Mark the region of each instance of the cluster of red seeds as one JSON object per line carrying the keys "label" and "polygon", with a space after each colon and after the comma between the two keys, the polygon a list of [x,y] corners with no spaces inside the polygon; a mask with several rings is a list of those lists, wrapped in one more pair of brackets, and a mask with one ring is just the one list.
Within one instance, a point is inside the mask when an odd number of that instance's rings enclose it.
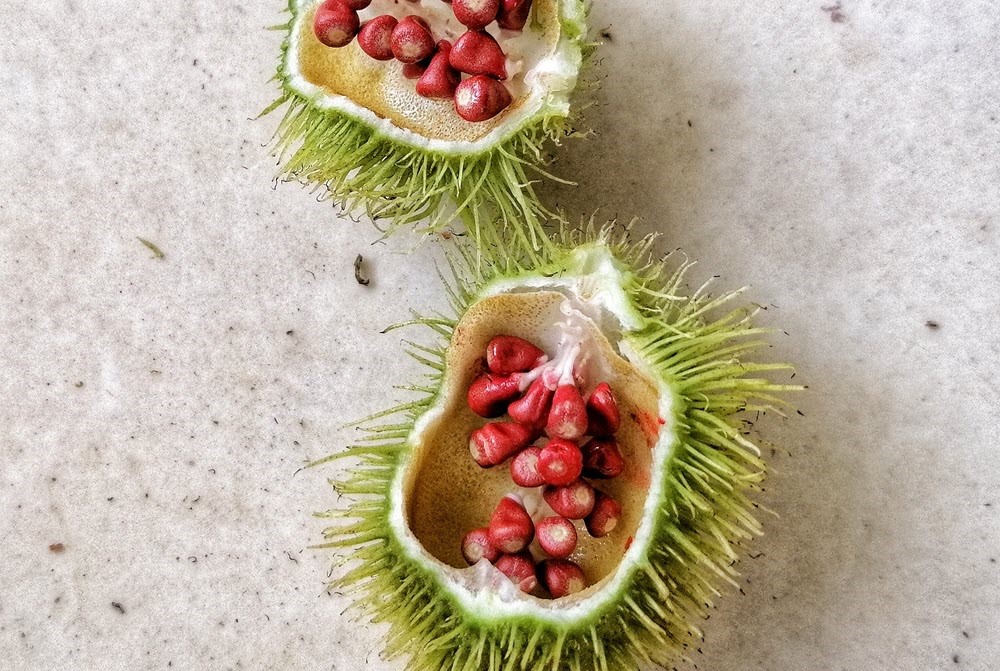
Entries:
{"label": "cluster of red seeds", "polygon": [[[587,587],[583,570],[568,558],[577,547],[577,532],[572,520],[583,520],[589,535],[599,539],[614,530],[623,510],[611,496],[593,487],[586,479],[608,479],[621,475],[625,465],[614,436],[621,424],[619,408],[609,385],[602,381],[585,400],[573,372],[574,356],[559,364],[550,364],[543,351],[525,339],[501,334],[490,341],[486,355],[487,372],[477,377],[468,390],[468,406],[478,415],[494,419],[506,414],[511,419],[492,422],[472,432],[469,445],[474,460],[484,469],[509,460],[511,480],[520,487],[543,487],[543,499],[556,514],[534,522],[517,495],[508,493],[496,507],[487,526],[470,531],[462,540],[462,555],[471,566],[484,557],[526,592],[533,592],[540,581],[554,599],[567,596]],[[537,566],[528,548],[535,538],[548,558]],[[533,444],[545,435],[548,439],[539,446]]]}
{"label": "cluster of red seeds", "polygon": [[527,20],[532,0],[443,0],[451,5],[457,20],[469,29],[453,45],[447,40],[436,41],[427,23],[419,16],[411,15],[399,20],[388,14],[379,15],[361,24],[358,11],[368,7],[373,0],[324,0],[315,14],[314,31],[320,42],[331,47],[344,47],[357,37],[360,48],[372,58],[382,61],[397,59],[402,63],[405,77],[417,79],[416,91],[420,96],[436,99],[452,99],[459,117],[471,122],[481,122],[496,116],[511,104],[512,96],[502,81],[507,79],[506,56],[498,42],[485,28],[494,21],[504,30],[522,31]]}

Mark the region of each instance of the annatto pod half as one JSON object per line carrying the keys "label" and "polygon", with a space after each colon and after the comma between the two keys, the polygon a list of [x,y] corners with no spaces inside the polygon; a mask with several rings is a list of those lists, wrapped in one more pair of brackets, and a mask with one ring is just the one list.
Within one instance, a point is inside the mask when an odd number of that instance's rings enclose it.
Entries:
{"label": "annatto pod half", "polygon": [[[373,59],[356,40],[339,49],[322,44],[312,28],[320,0],[289,0],[290,21],[278,28],[286,31],[276,78],[281,88],[279,97],[263,114],[284,108],[284,116],[275,132],[273,147],[282,164],[281,177],[314,186],[348,213],[364,213],[391,230],[399,226],[416,226],[422,231],[437,230],[459,219],[473,237],[484,225],[508,229],[528,227],[537,236],[548,213],[537,198],[532,185],[549,159],[546,143],[574,134],[570,99],[578,85],[581,69],[593,47],[586,37],[587,0],[533,0],[530,20],[520,32],[502,31],[494,20],[486,29],[498,40],[513,69],[502,85],[513,99],[508,106],[495,109],[491,118],[467,120],[458,115],[455,104],[437,86],[431,96],[419,94],[413,77],[419,66],[405,66],[395,59]],[[357,12],[362,23],[390,14],[402,24],[407,16],[424,18],[435,40],[456,40],[467,29],[456,20],[452,5],[438,2],[399,2],[376,0]],[[375,48],[367,32],[365,46],[381,58],[385,49]]]}
{"label": "annatto pod half", "polygon": [[[722,580],[735,585],[737,550],[760,532],[751,499],[766,471],[758,449],[745,434],[745,413],[772,409],[778,393],[798,388],[768,378],[789,371],[788,365],[749,363],[744,357],[761,345],[751,308],[725,309],[735,294],[712,297],[702,288],[689,294],[684,279],[689,263],[670,271],[670,260],[650,261],[648,240],[633,246],[621,230],[611,226],[547,238],[539,251],[515,255],[516,245],[453,248],[454,285],[448,287],[456,316],[417,319],[442,339],[414,353],[427,364],[435,382],[424,394],[361,423],[367,439],[316,464],[350,457],[355,465],[331,484],[352,503],[323,515],[343,520],[326,530],[326,547],[341,549],[339,577],[330,588],[350,594],[364,619],[389,624],[385,657],[408,656],[407,670],[576,670],[629,671],[654,664],[670,668],[701,638],[700,628]],[[613,389],[622,420],[615,437],[626,467],[619,477],[600,481],[600,490],[620,506],[615,524],[602,524],[596,539],[582,527],[566,565],[580,567],[586,588],[546,592],[544,584],[517,585],[485,557],[468,567],[468,532],[486,527],[499,500],[513,492],[535,523],[552,515],[537,488],[517,488],[507,468],[482,469],[469,457],[468,435],[487,421],[469,410],[465,392],[480,371],[487,344],[497,335],[515,335],[539,346],[556,366],[569,360],[585,394],[604,381]],[[547,558],[534,543],[525,559],[539,564]]]}

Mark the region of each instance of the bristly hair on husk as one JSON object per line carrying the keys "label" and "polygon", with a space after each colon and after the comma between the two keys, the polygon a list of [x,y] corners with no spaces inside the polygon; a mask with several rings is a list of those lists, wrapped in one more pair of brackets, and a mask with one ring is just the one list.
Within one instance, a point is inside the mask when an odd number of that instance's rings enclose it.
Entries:
{"label": "bristly hair on husk", "polygon": [[[498,145],[478,153],[453,155],[408,145],[390,138],[371,125],[340,110],[322,108],[288,84],[287,57],[296,16],[295,0],[288,0],[289,21],[273,28],[285,32],[278,69],[274,79],[281,87],[279,97],[259,115],[263,117],[283,107],[285,112],[270,143],[281,164],[278,178],[310,185],[321,200],[333,200],[346,214],[365,214],[374,222],[384,221],[386,235],[401,227],[412,227],[420,233],[435,233],[460,220],[474,239],[484,227],[500,227],[508,234],[525,237],[536,245],[545,234],[542,222],[556,216],[542,205],[533,187],[540,177],[567,183],[545,169],[550,161],[547,144],[559,145],[564,138],[586,136],[579,128],[579,110],[586,105],[574,102],[568,117],[546,108],[509,133]],[[578,25],[564,20],[561,27],[570,38],[581,42],[581,71],[591,64],[596,44],[588,41]],[[574,98],[591,84],[580,72]],[[589,13],[589,0],[583,8]]]}
{"label": "bristly hair on husk", "polygon": [[[352,502],[349,509],[318,514],[340,522],[324,530],[326,542],[315,547],[338,549],[340,570],[332,589],[349,589],[361,616],[390,625],[384,654],[390,658],[406,655],[411,671],[502,671],[547,669],[633,671],[639,662],[670,666],[701,640],[699,624],[723,583],[735,584],[739,546],[761,533],[751,496],[758,490],[766,469],[758,448],[745,434],[744,412],[772,410],[782,403],[776,395],[799,387],[772,381],[761,374],[790,368],[781,364],[745,363],[742,358],[766,343],[759,336],[769,331],[752,325],[753,306],[718,313],[737,293],[712,298],[704,286],[687,296],[684,278],[692,264],[651,257],[652,239],[629,243],[627,228],[591,226],[582,232],[562,228],[535,258],[511,253],[509,246],[466,250],[454,257],[448,290],[455,316],[418,317],[410,323],[428,327],[438,340],[434,346],[418,345],[409,353],[429,368],[427,383],[403,388],[416,393],[417,398],[370,417],[360,425],[366,436],[355,445],[313,464],[348,458],[358,461],[347,476],[330,484]],[[436,402],[445,369],[445,350],[459,318],[492,281],[529,273],[546,274],[571,250],[582,245],[604,245],[630,270],[624,288],[648,322],[644,329],[629,336],[641,356],[673,388],[676,437],[668,463],[666,483],[645,558],[631,565],[619,595],[584,620],[565,624],[529,617],[485,620],[466,612],[441,585],[433,569],[412,558],[391,530],[390,490],[416,419]]]}

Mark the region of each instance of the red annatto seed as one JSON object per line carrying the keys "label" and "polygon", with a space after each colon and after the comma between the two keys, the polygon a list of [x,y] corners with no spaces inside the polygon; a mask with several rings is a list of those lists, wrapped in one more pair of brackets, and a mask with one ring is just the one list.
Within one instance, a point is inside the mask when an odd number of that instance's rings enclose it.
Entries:
{"label": "red annatto seed", "polygon": [[568,486],[580,477],[583,467],[583,458],[580,448],[573,442],[561,439],[552,439],[542,448],[538,462],[538,470],[548,485]]}
{"label": "red annatto seed", "polygon": [[540,430],[545,426],[552,402],[553,391],[546,386],[542,378],[537,378],[529,387],[523,396],[508,406],[507,412],[514,421]]}
{"label": "red annatto seed", "polygon": [[429,59],[416,63],[403,64],[402,71],[405,78],[412,80],[419,79],[423,74],[429,64]]}
{"label": "red annatto seed", "polygon": [[341,0],[325,0],[316,11],[313,24],[314,32],[319,41],[327,46],[336,48],[345,46],[351,42],[358,31],[360,26],[360,20],[357,13]]}
{"label": "red annatto seed", "polygon": [[577,532],[572,522],[562,516],[553,516],[542,519],[536,526],[536,536],[541,547],[551,557],[563,559],[569,556],[575,549],[577,545]]}
{"label": "red annatto seed", "polygon": [[520,394],[519,381],[516,375],[506,376],[500,376],[489,373],[485,373],[476,378],[470,386],[467,395],[467,401],[471,410],[478,415],[488,418],[494,418],[503,415],[508,405]]}
{"label": "red annatto seed", "polygon": [[457,20],[464,25],[471,29],[479,29],[484,28],[496,19],[500,9],[501,0],[453,0],[453,11]]}
{"label": "red annatto seed", "polygon": [[468,532],[464,537],[462,541],[461,551],[464,559],[469,565],[473,565],[484,558],[492,564],[499,558],[499,552],[489,543],[487,527],[481,527]]}
{"label": "red annatto seed", "polygon": [[460,83],[456,90],[455,99],[455,108],[458,115],[463,119],[470,122],[482,122],[495,117],[510,105],[513,100],[509,92],[501,82],[484,75],[476,75]]}
{"label": "red annatto seed", "polygon": [[509,375],[513,373],[528,371],[541,363],[545,353],[532,343],[522,338],[506,335],[500,335],[491,339],[486,348],[486,359],[489,370],[497,375]]}
{"label": "red annatto seed", "polygon": [[435,50],[435,42],[428,25],[422,18],[411,15],[400,20],[392,32],[391,37],[391,47],[394,56],[403,63],[416,63],[432,56]]}
{"label": "red annatto seed", "polygon": [[382,61],[392,60],[393,56],[391,45],[391,33],[398,23],[396,18],[390,15],[380,15],[364,23],[361,27],[357,37],[359,45],[364,52],[374,59]]}
{"label": "red annatto seed", "polygon": [[588,434],[598,436],[611,436],[619,430],[621,421],[618,404],[608,383],[604,382],[598,385],[591,394],[587,401],[587,410],[589,423]]}
{"label": "red annatto seed", "polygon": [[592,511],[585,519],[585,524],[590,535],[596,538],[604,537],[616,527],[622,515],[622,507],[609,495],[598,490],[595,493],[595,503]]}
{"label": "red annatto seed", "polygon": [[359,11],[367,8],[371,4],[372,0],[342,0],[348,7],[356,11]]}
{"label": "red annatto seed", "polygon": [[564,384],[560,383],[553,396],[552,405],[545,428],[546,434],[552,438],[560,438],[568,440],[577,440],[583,436],[587,430],[588,424],[586,405],[578,388],[573,384]]}
{"label": "red annatto seed", "polygon": [[595,497],[594,488],[581,479],[571,484],[564,487],[548,485],[543,490],[543,497],[545,501],[557,514],[570,519],[582,519],[591,513],[595,504]]}
{"label": "red annatto seed", "polygon": [[537,433],[528,427],[511,422],[493,422],[471,432],[469,444],[470,452],[473,458],[479,466],[486,468],[498,465],[532,443],[537,437]]}
{"label": "red annatto seed", "polygon": [[527,21],[531,8],[532,0],[502,0],[500,10],[498,14],[497,21],[499,27],[507,30],[522,31]]}
{"label": "red annatto seed", "polygon": [[520,499],[516,495],[508,494],[497,505],[492,514],[488,528],[488,539],[492,547],[505,554],[512,554],[525,550],[534,538],[534,526],[531,518],[525,509]]}
{"label": "red annatto seed", "polygon": [[564,559],[553,559],[544,561],[540,568],[543,583],[551,595],[556,599],[564,597],[580,592],[586,588],[586,578],[581,568],[574,562]]}
{"label": "red annatto seed", "polygon": [[450,59],[452,67],[461,72],[472,75],[486,75],[499,80],[507,79],[506,64],[506,57],[501,47],[494,37],[485,31],[477,30],[470,30],[463,34],[456,42],[451,52]]}
{"label": "red annatto seed", "polygon": [[538,459],[541,452],[539,447],[529,446],[518,454],[510,463],[510,468],[511,478],[516,485],[523,487],[538,487],[546,483],[538,470]]}
{"label": "red annatto seed", "polygon": [[451,48],[451,42],[443,40],[438,43],[436,52],[427,68],[420,78],[416,85],[416,92],[423,97],[435,99],[451,99],[461,79],[460,74],[450,66],[448,58]]}
{"label": "red annatto seed", "polygon": [[625,465],[624,460],[619,450],[617,442],[614,438],[593,438],[584,445],[581,449],[583,456],[583,474],[588,478],[606,479],[615,478],[622,474]]}
{"label": "red annatto seed", "polygon": [[496,568],[509,578],[525,593],[531,593],[538,585],[535,562],[527,551],[516,554],[503,554],[495,563]]}

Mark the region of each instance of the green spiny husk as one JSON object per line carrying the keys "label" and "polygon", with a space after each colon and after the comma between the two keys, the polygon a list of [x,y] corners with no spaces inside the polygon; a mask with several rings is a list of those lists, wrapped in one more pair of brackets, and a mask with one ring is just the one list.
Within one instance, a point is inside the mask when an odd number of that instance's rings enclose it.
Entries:
{"label": "green spiny husk", "polygon": [[[517,255],[502,247],[461,248],[452,263],[453,278],[447,285],[455,317],[419,317],[412,322],[430,328],[439,339],[434,347],[420,346],[418,356],[431,366],[419,397],[368,418],[359,425],[367,435],[357,444],[314,464],[353,457],[358,463],[346,477],[330,484],[354,502],[348,510],[334,510],[322,515],[343,521],[325,530],[327,542],[317,547],[339,548],[342,564],[352,567],[331,585],[337,589],[350,589],[360,615],[390,625],[384,653],[390,658],[406,655],[412,671],[502,671],[547,669],[633,671],[638,663],[671,665],[702,638],[698,625],[724,582],[735,585],[739,545],[761,533],[751,495],[758,490],[766,470],[758,448],[745,435],[741,412],[774,409],[780,393],[800,388],[762,378],[759,373],[789,369],[786,365],[745,363],[741,358],[765,343],[756,336],[767,331],[752,325],[755,308],[739,308],[717,315],[736,293],[713,298],[704,286],[685,298],[684,277],[692,264],[682,263],[671,271],[671,259],[653,260],[649,252],[652,238],[630,244],[627,231],[610,226],[582,231],[563,229],[535,255]],[[407,440],[417,418],[435,403],[444,373],[445,351],[458,319],[492,281],[529,274],[540,275],[555,273],[569,252],[583,245],[605,245],[627,269],[625,287],[647,324],[629,337],[641,356],[673,388],[676,437],[667,466],[667,483],[644,560],[631,565],[625,584],[614,600],[585,619],[561,624],[526,616],[485,620],[466,611],[441,586],[434,570],[410,557],[393,533],[390,521],[390,491],[395,473],[408,449]]]}
{"label": "green spiny husk", "polygon": [[[483,228],[499,228],[503,233],[524,236],[536,245],[544,234],[542,222],[555,216],[542,205],[533,187],[539,178],[559,179],[546,170],[548,142],[559,144],[563,138],[578,136],[576,111],[567,116],[546,107],[489,150],[468,154],[451,154],[405,144],[389,137],[371,125],[343,111],[319,107],[288,84],[287,57],[296,16],[296,1],[288,0],[289,21],[273,28],[286,32],[275,80],[281,87],[279,97],[259,115],[264,116],[284,107],[284,114],[271,142],[281,164],[279,178],[310,185],[319,198],[333,200],[347,213],[363,213],[374,221],[385,220],[387,235],[400,227],[410,226],[423,233],[437,232],[459,219],[475,239]],[[592,59],[595,45],[586,41],[581,26],[563,21],[563,32],[580,44],[581,68]],[[579,90],[586,86],[582,74],[577,77]],[[583,7],[589,13],[589,0]]]}

